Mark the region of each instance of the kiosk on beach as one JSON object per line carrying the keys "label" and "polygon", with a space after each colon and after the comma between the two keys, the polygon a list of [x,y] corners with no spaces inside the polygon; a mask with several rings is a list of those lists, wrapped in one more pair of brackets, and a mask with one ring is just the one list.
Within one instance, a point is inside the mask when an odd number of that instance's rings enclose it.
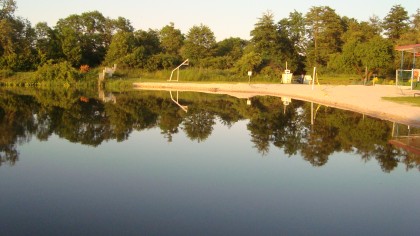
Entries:
{"label": "kiosk on beach", "polygon": [[283,75],[282,73],[282,77],[281,82],[284,84],[290,84],[292,81],[293,73],[289,72],[291,71],[287,69],[287,61],[286,64],[286,70],[285,68]]}

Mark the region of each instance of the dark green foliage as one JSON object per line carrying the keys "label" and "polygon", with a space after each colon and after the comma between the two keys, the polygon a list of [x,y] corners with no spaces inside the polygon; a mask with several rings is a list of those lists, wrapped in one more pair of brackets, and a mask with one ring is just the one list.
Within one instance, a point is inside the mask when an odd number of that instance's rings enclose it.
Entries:
{"label": "dark green foliage", "polygon": [[173,55],[160,53],[152,56],[148,59],[146,67],[149,71],[153,71],[165,69],[169,69],[177,67],[181,62],[180,58],[176,56]]}

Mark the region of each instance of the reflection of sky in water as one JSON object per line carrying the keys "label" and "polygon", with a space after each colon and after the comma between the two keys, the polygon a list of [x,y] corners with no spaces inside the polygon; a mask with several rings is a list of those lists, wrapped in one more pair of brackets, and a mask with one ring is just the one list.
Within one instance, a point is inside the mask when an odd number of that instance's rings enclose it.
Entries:
{"label": "reflection of sky in water", "polygon": [[420,205],[417,200],[420,195],[418,170],[414,169],[407,172],[404,165],[400,165],[390,173],[384,173],[375,159],[365,162],[356,154],[336,153],[330,156],[328,163],[321,167],[314,167],[298,155],[289,157],[279,148],[271,146],[268,154],[263,156],[255,149],[246,126],[248,121],[239,121],[230,128],[217,123],[208,139],[200,143],[188,139],[183,131],[173,135],[173,142],[168,144],[158,128],[132,133],[126,142],[108,141],[95,148],[72,143],[52,135],[48,142],[32,141],[19,147],[20,161],[13,167],[2,166],[0,170],[0,186],[2,190],[0,209],[1,234],[67,234],[76,235],[84,233],[90,234],[197,235],[207,234],[274,235],[284,234],[395,235],[412,235],[419,232]]}

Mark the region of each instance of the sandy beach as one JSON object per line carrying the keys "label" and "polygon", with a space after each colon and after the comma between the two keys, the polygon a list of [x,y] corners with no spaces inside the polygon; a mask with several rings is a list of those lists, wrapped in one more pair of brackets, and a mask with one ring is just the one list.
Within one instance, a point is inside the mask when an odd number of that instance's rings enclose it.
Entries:
{"label": "sandy beach", "polygon": [[210,93],[225,94],[239,98],[249,98],[255,96],[266,96],[289,97],[294,99],[317,103],[323,105],[361,113],[370,116],[399,123],[415,126],[420,126],[420,108],[412,105],[392,102],[382,99],[382,97],[394,97],[409,96],[413,97],[415,92],[420,92],[411,90],[407,87],[399,87],[391,85],[378,85],[374,86],[352,85],[314,85],[316,86],[297,84],[266,84],[224,83],[220,84],[212,83],[195,83],[165,82],[160,83],[140,82],[134,84],[135,89],[152,90],[165,90],[192,91]]}

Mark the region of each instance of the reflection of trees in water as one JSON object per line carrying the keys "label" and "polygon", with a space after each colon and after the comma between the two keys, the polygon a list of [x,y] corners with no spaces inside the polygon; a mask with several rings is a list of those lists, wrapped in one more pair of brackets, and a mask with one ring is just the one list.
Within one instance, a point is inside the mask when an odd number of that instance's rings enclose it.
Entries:
{"label": "reflection of trees in water", "polygon": [[36,120],[33,115],[39,108],[37,105],[32,102],[33,98],[29,96],[14,96],[8,93],[4,93],[0,92],[0,158],[0,165],[3,163],[7,163],[10,165],[14,165],[19,157],[16,145],[29,141],[32,136],[36,131]]}
{"label": "reflection of trees in water", "polygon": [[183,120],[182,114],[180,114],[180,110],[173,106],[171,107],[164,107],[162,110],[159,121],[158,121],[161,132],[167,140],[168,142],[172,142],[172,135],[178,133],[179,131],[178,127],[179,127]]}
{"label": "reflection of trees in water", "polygon": [[[283,150],[289,156],[299,154],[315,167],[325,165],[333,152],[346,152],[359,154],[364,161],[376,160],[384,172],[390,172],[400,163],[404,163],[408,169],[420,167],[420,158],[414,155],[393,147],[386,142],[390,139],[391,125],[387,122],[365,117],[355,113],[324,107],[318,110],[314,126],[310,126],[311,108],[308,103],[293,101],[285,111],[280,98],[272,97],[253,97],[251,106],[246,105],[246,101],[225,96],[212,96],[184,94],[182,103],[189,106],[188,114],[184,112],[170,100],[166,93],[138,92],[127,92],[118,95],[118,103],[103,103],[94,98],[84,102],[78,99],[80,92],[44,92],[40,95],[15,95],[9,92],[0,92],[0,163],[14,164],[18,159],[17,144],[28,141],[34,135],[40,140],[47,140],[51,135],[55,134],[72,142],[96,146],[107,140],[113,139],[120,141],[126,140],[134,130],[139,131],[150,128],[159,127],[163,136],[171,143],[174,134],[182,130],[192,140],[203,142],[210,136],[217,119],[223,124],[229,126],[242,119],[249,119],[248,128],[255,148],[263,155],[268,154],[272,145]],[[59,101],[53,101],[59,95],[66,96]]]}
{"label": "reflection of trees in water", "polygon": [[190,113],[184,118],[183,126],[183,130],[185,131],[187,136],[192,140],[196,140],[199,142],[205,141],[211,134],[213,130],[213,126],[215,123],[215,118],[214,114],[204,110],[201,110],[197,111],[193,109],[190,109]]}

